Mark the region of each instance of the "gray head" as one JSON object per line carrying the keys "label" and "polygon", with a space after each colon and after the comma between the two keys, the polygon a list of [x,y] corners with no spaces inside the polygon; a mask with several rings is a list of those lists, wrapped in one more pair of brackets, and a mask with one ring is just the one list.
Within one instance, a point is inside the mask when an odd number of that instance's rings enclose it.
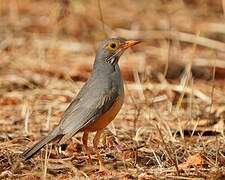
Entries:
{"label": "gray head", "polygon": [[140,41],[134,40],[127,40],[123,38],[111,38],[101,41],[101,42],[97,51],[95,62],[95,64],[98,63],[107,63],[114,66],[117,64],[120,57],[126,49],[136,44],[140,43]]}

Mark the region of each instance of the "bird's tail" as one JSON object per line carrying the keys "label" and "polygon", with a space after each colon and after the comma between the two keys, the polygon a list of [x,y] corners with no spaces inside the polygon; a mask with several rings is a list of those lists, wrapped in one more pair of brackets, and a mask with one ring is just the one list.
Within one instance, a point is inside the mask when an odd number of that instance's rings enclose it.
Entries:
{"label": "bird's tail", "polygon": [[25,160],[28,160],[29,159],[35,154],[43,147],[47,144],[55,139],[56,139],[60,136],[58,132],[58,128],[57,128],[52,131],[45,137],[37,143],[30,148],[23,152],[22,156],[23,156]]}

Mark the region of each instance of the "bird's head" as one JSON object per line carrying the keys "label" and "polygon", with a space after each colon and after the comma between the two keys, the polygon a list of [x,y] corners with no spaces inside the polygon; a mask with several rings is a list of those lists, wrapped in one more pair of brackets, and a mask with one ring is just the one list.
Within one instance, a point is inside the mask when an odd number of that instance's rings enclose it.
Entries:
{"label": "bird's head", "polygon": [[134,40],[127,40],[123,38],[111,38],[109,39],[103,40],[100,44],[98,49],[97,52],[96,57],[96,61],[101,62],[108,63],[112,65],[116,65],[117,64],[120,57],[126,49],[135,45],[139,43],[140,43],[140,41]]}

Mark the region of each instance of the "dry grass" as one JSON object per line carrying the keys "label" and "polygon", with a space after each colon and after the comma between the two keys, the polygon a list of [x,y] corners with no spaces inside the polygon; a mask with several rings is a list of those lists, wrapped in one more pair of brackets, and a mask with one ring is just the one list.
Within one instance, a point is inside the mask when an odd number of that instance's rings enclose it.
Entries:
{"label": "dry grass", "polygon": [[[224,0],[219,0],[212,1],[184,0],[162,1],[152,0],[131,1],[127,0],[115,1],[98,1],[90,0],[84,1],[70,0],[55,1],[51,0],[43,1],[26,0],[22,1],[10,0],[2,0],[0,4],[0,104],[0,179],[80,179],[89,178],[93,179],[102,177],[120,179],[157,179],[161,178],[176,179],[225,179],[225,141],[224,137],[225,101],[225,41]],[[94,57],[97,42],[106,36],[120,36],[140,39],[144,42],[126,53],[121,59],[120,64],[126,83],[125,87],[126,95],[125,103],[121,112],[106,131],[101,144],[100,151],[108,171],[102,173],[98,172],[98,166],[95,154],[93,154],[94,165],[89,165],[81,143],[81,133],[75,137],[58,151],[55,146],[49,145],[30,161],[24,162],[20,156],[23,151],[37,141],[58,123],[63,112],[90,74]]]}

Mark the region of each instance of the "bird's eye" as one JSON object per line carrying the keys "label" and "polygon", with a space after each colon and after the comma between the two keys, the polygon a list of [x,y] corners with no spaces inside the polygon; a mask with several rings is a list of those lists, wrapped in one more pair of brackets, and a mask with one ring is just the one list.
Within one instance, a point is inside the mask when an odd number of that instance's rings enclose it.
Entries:
{"label": "bird's eye", "polygon": [[116,43],[111,43],[110,46],[112,49],[116,48]]}

